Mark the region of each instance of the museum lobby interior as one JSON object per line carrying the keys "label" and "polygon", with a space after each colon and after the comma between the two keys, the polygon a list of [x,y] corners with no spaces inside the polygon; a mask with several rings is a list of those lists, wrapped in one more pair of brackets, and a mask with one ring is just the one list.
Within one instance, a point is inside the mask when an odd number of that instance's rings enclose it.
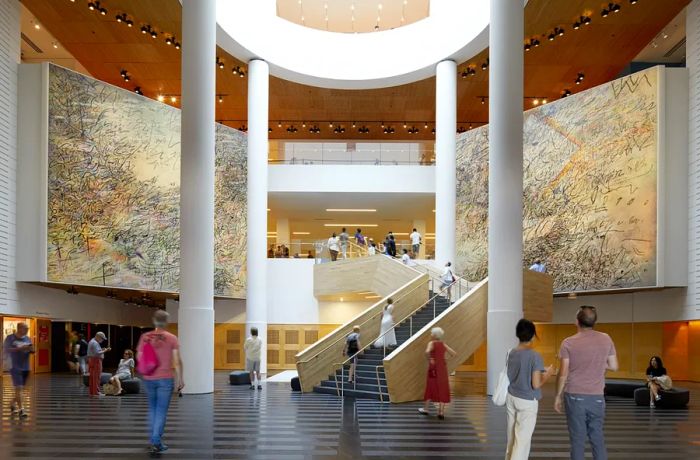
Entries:
{"label": "museum lobby interior", "polygon": [[[507,409],[494,403],[501,371],[517,343],[516,324],[524,317],[538,330],[530,346],[555,375],[543,387],[529,458],[570,458],[569,416],[556,411],[557,382],[569,367],[559,349],[576,332],[582,305],[595,306],[597,329],[613,339],[618,363],[605,373],[605,434],[608,458],[700,458],[700,81],[700,0],[0,0],[0,322],[3,331],[0,424],[0,458],[137,458],[149,456],[149,375],[142,367],[122,381],[125,395],[91,397],[93,377],[105,393],[125,351],[132,350],[157,326],[178,337],[184,387],[172,393],[164,438],[169,446],[150,456],[185,459],[503,458],[507,448]],[[435,370],[430,348],[441,336],[453,353],[445,362],[451,399],[443,418],[419,413]],[[15,350],[7,347],[25,323],[34,349],[27,359],[28,381],[20,396],[25,412],[15,413]],[[79,338],[105,337],[102,373],[84,374]],[[647,387],[651,357],[662,359],[670,382],[655,405]],[[257,361],[246,344],[253,328],[262,341]],[[167,327],[151,319],[160,308],[170,315]],[[263,377],[257,388],[247,371],[258,365]]]}

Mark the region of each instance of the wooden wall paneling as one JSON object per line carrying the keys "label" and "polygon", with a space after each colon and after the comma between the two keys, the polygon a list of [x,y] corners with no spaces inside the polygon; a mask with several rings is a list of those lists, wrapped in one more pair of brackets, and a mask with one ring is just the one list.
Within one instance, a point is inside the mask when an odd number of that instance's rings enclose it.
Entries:
{"label": "wooden wall paneling", "polygon": [[535,272],[527,269],[523,271],[523,304],[524,316],[534,322],[551,322],[553,317],[553,278],[548,274]]}
{"label": "wooden wall paneling", "polygon": [[[700,382],[700,321],[690,321],[688,324],[688,346],[687,351],[688,373],[688,379],[696,382]],[[673,372],[670,368],[668,372]]]}
{"label": "wooden wall paneling", "polygon": [[460,372],[485,372],[487,369],[487,341],[485,340],[478,349],[463,362],[456,370]]}
{"label": "wooden wall paneling", "polygon": [[[630,323],[633,330],[633,362],[630,370],[631,374],[634,378],[644,378],[646,369],[650,360],[651,356],[659,355],[666,364],[666,357],[664,351],[664,332],[663,323],[653,322],[647,323]],[[688,370],[680,370],[686,374]]]}
{"label": "wooden wall paneling", "polygon": [[663,336],[663,351],[661,355],[662,358],[671,378],[675,380],[681,380],[691,378],[692,370],[692,323],[684,322],[671,322],[662,324]]}
{"label": "wooden wall paneling", "polygon": [[246,337],[245,332],[245,324],[233,323],[216,323],[214,329],[214,338],[215,342],[214,353],[214,368],[222,370],[243,370],[245,367],[245,354],[243,349],[243,345]]}
{"label": "wooden wall paneling", "polygon": [[[303,392],[311,392],[313,387],[332,373],[334,364],[343,361],[342,351],[344,347],[344,339],[352,330],[353,325],[360,325],[361,343],[365,344],[373,342],[379,336],[381,316],[387,297],[370,307],[345,324],[301,352],[296,356],[297,362],[296,366],[299,373]],[[390,294],[394,300],[394,317],[398,323],[403,318],[428,300],[428,275],[415,272],[419,276]]]}
{"label": "wooden wall paneling", "polygon": [[596,325],[596,330],[606,333],[611,337],[615,345],[617,353],[619,365],[619,371],[608,371],[606,376],[610,378],[632,378],[635,376],[633,367],[634,359],[634,350],[633,327],[632,323],[609,323],[607,324],[600,324]]}

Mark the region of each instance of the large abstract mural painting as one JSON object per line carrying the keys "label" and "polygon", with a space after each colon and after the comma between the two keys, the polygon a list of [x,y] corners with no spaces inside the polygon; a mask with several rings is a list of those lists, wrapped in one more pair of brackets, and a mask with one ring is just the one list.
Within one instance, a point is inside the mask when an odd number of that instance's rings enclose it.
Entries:
{"label": "large abstract mural painting", "polygon": [[[652,68],[526,112],[524,121],[524,264],[541,258],[555,281],[555,290],[560,292],[656,286],[657,197],[658,69]],[[458,267],[469,279],[478,280],[487,275],[488,184],[488,126],[461,134],[457,146],[457,235]]]}
{"label": "large abstract mural painting", "polygon": [[[48,281],[165,291],[178,291],[180,254],[179,247],[180,117],[179,110],[59,67],[51,66],[49,76],[48,226]],[[227,127],[216,125],[215,293],[222,296],[244,297],[246,277],[246,135]]]}

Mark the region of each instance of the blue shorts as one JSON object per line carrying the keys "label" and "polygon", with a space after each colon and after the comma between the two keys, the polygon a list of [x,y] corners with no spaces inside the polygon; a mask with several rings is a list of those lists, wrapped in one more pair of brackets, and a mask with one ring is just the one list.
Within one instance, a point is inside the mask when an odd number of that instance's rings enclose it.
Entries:
{"label": "blue shorts", "polygon": [[13,367],[10,372],[13,384],[16,387],[24,387],[28,379],[29,374],[29,370],[14,369]]}

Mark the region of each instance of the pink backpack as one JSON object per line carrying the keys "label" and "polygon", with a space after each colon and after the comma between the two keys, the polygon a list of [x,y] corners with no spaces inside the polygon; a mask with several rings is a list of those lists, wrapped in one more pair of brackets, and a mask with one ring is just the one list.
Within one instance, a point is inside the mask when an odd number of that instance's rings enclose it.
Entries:
{"label": "pink backpack", "polygon": [[159,366],[159,362],[157,354],[153,345],[149,342],[144,342],[141,351],[138,361],[137,366],[137,370],[141,375],[148,376],[152,375]]}

